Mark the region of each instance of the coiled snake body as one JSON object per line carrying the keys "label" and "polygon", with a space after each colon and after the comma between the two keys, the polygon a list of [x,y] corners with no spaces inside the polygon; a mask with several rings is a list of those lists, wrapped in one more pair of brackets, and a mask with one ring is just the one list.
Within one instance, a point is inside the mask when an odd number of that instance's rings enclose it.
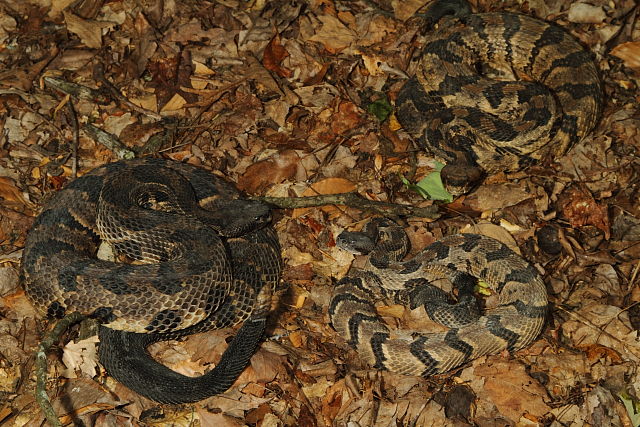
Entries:
{"label": "coiled snake body", "polygon": [[[358,352],[359,356],[375,368],[410,375],[428,376],[445,372],[473,359],[505,350],[514,351],[528,345],[541,332],[547,308],[547,296],[545,286],[537,271],[502,243],[490,238],[474,234],[461,234],[448,236],[430,245],[410,260],[402,261],[408,249],[408,242],[403,230],[389,221],[377,219],[369,223],[363,233],[342,233],[337,240],[351,250],[370,252],[366,266],[358,271],[354,269],[336,285],[329,310],[332,325]],[[375,299],[389,298],[398,302],[407,303],[413,308],[423,305],[431,318],[447,327],[445,332],[418,333],[406,338],[394,338],[390,330],[376,312]],[[479,279],[483,280],[498,297],[498,304],[480,315],[473,293]],[[457,291],[458,304],[450,305],[446,293],[431,284],[431,280],[448,278]],[[368,243],[363,251],[361,239]]]}
{"label": "coiled snake body", "polygon": [[[26,241],[22,263],[25,290],[37,309],[48,316],[60,317],[66,313],[77,312],[99,318],[103,325],[100,331],[100,359],[110,375],[137,392],[157,401],[171,403],[193,402],[226,390],[246,366],[262,335],[274,288],[281,270],[280,249],[275,233],[269,225],[270,211],[264,204],[241,199],[236,189],[221,179],[193,166],[157,159],[143,159],[106,164],[73,181],[54,196],[36,219]],[[153,360],[145,350],[149,344],[209,329],[228,326],[245,321],[216,368],[198,378],[182,376]],[[127,262],[113,262],[95,258],[100,241],[107,241]]]}
{"label": "coiled snake body", "polygon": [[[427,13],[439,26],[428,35],[418,60],[415,74],[401,89],[396,100],[398,121],[420,145],[447,163],[442,172],[443,180],[451,192],[458,194],[468,191],[486,173],[517,170],[538,160],[564,154],[571,145],[585,137],[596,125],[602,106],[602,88],[592,56],[571,36],[560,27],[526,16],[507,13],[471,14],[467,3],[460,0],[436,0]],[[397,226],[377,221],[364,237],[347,233],[339,238],[361,244],[364,240],[371,252],[365,269],[353,271],[336,285],[329,309],[332,324],[371,366],[404,374],[427,376],[445,372],[482,355],[520,349],[534,340],[543,326],[547,304],[545,286],[537,271],[501,243],[482,236],[467,234],[448,236],[426,248],[413,259],[402,261],[407,238]],[[430,317],[445,326],[446,332],[414,333],[411,337],[395,338],[375,310],[374,301],[379,298],[391,298],[415,307],[423,304]],[[498,304],[480,315],[472,293],[479,278],[498,296]],[[448,297],[428,282],[445,275],[458,291],[458,304],[449,305]]]}
{"label": "coiled snake body", "polygon": [[471,14],[465,1],[439,0],[431,6],[428,13],[436,21],[441,17],[438,28],[429,34],[419,57],[415,75],[401,88],[396,102],[398,120],[416,141],[447,164],[442,171],[443,180],[453,194],[464,193],[476,184],[485,173],[517,170],[549,157],[559,157],[591,131],[597,123],[602,107],[602,88],[592,56],[570,35],[559,26],[526,16],[508,13],[487,13]]}

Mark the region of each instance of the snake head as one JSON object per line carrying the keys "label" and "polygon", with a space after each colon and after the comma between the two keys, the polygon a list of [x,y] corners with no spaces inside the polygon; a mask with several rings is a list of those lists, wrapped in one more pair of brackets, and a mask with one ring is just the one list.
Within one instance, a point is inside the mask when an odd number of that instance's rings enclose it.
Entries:
{"label": "snake head", "polygon": [[471,14],[472,12],[470,5],[467,0],[435,0],[429,5],[424,17],[426,20],[428,25],[432,27],[441,19],[446,16],[461,17]]}
{"label": "snake head", "polygon": [[231,200],[220,201],[208,209],[201,209],[199,217],[221,235],[228,238],[238,237],[259,229],[270,223],[271,219],[271,212],[269,206],[264,203],[257,201],[242,199],[235,199]]}
{"label": "snake head", "polygon": [[469,192],[478,185],[479,185],[484,177],[484,172],[480,167],[467,164],[459,164],[454,163],[445,165],[441,171],[441,178],[446,190],[454,196],[458,196]]}
{"label": "snake head", "polygon": [[356,232],[342,231],[336,239],[336,245],[341,249],[356,255],[365,255],[371,252],[375,246],[375,242],[372,237],[362,232]]}

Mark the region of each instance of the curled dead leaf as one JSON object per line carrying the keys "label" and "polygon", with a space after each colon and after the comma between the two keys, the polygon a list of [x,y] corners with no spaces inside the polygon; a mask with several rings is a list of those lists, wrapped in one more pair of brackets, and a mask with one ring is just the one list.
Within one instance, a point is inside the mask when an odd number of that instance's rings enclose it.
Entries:
{"label": "curled dead leaf", "polygon": [[308,40],[315,41],[322,43],[325,49],[332,54],[338,53],[348,47],[356,41],[356,34],[346,26],[337,18],[331,15],[322,15],[318,17],[322,23],[322,27]]}
{"label": "curled dead leaf", "polygon": [[626,66],[636,70],[640,70],[640,41],[633,41],[631,42],[623,43],[616,46],[610,51],[611,55],[615,56],[623,60]]}
{"label": "curled dead leaf", "polygon": [[286,150],[265,160],[255,163],[247,168],[244,174],[239,177],[237,185],[240,189],[249,193],[256,193],[273,184],[278,184],[295,176],[300,165],[300,158],[296,152],[292,150]]}
{"label": "curled dead leaf", "polygon": [[565,218],[569,220],[572,227],[579,227],[587,225],[591,225],[603,231],[606,239],[610,239],[610,225],[607,207],[600,204],[595,200],[587,188],[583,186],[578,186],[570,188],[561,195],[557,203]]}
{"label": "curled dead leaf", "polygon": [[265,48],[262,63],[266,69],[276,73],[281,77],[287,78],[292,76],[292,71],[280,65],[281,63],[289,54],[285,48],[280,43],[280,35],[276,34],[271,40]]}

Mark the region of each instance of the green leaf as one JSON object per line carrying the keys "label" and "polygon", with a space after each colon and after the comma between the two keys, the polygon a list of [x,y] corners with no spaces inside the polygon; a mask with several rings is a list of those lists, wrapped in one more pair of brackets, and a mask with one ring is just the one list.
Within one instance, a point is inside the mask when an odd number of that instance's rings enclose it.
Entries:
{"label": "green leaf", "polygon": [[440,171],[445,165],[436,161],[436,169],[416,184],[411,183],[403,177],[401,177],[404,184],[410,189],[416,192],[426,199],[445,201],[450,204],[453,200],[453,195],[446,190],[442,181]]}
{"label": "green leaf", "polygon": [[640,402],[634,399],[630,396],[625,393],[619,393],[618,396],[623,403],[626,409],[634,427],[640,427]]}
{"label": "green leaf", "polygon": [[386,97],[383,97],[367,105],[367,111],[371,114],[375,116],[381,123],[386,120],[393,110],[393,108]]}

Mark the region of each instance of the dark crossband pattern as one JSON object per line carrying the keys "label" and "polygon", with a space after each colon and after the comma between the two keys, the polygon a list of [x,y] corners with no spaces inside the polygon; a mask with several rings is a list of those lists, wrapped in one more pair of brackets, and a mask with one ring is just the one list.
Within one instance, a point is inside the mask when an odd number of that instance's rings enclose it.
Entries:
{"label": "dark crossband pattern", "polygon": [[[396,102],[398,120],[419,144],[447,164],[442,173],[450,191],[457,194],[468,191],[483,173],[518,170],[544,158],[560,156],[595,127],[602,108],[602,86],[591,53],[587,51],[567,32],[559,26],[523,15],[504,13],[481,13],[442,17],[436,28],[428,34],[419,58],[415,75],[401,88]],[[442,1],[436,1],[432,8],[437,8]]]}
{"label": "dark crossband pattern", "polygon": [[[160,402],[177,403],[192,402],[225,390],[237,378],[258,345],[281,269],[280,249],[275,231],[269,225],[269,208],[258,202],[244,200],[233,186],[203,170],[189,165],[158,159],[142,159],[113,163],[100,167],[73,181],[53,197],[36,219],[26,241],[22,263],[26,293],[41,314],[61,318],[65,313],[78,312],[95,317],[103,324],[100,334],[100,359],[110,375],[137,392]],[[198,378],[183,377],[154,361],[145,350],[148,344],[214,328],[229,326],[246,321],[223,356],[219,367]],[[115,262],[98,259],[95,254],[101,241],[107,241],[124,262]]]}
{"label": "dark crossband pattern", "polygon": [[[547,307],[547,297],[544,283],[535,269],[502,243],[482,235],[464,234],[448,236],[430,245],[410,260],[402,261],[396,252],[387,252],[386,248],[395,246],[384,240],[390,236],[397,236],[402,229],[389,221],[377,220],[376,225],[385,232],[378,236],[382,241],[369,256],[378,260],[388,257],[386,262],[367,263],[363,270],[353,270],[336,285],[329,309],[329,315],[333,326],[359,354],[365,361],[375,368],[388,370],[402,374],[426,376],[445,372],[481,356],[506,350],[513,351],[524,347],[533,341],[542,329]],[[408,293],[411,306],[423,305],[429,317],[447,327],[445,332],[426,332],[406,339],[392,338],[392,333],[376,311],[374,303],[383,296],[396,297],[396,302],[405,299]],[[498,304],[481,314],[477,309],[470,290],[479,278],[498,294]],[[458,304],[448,304],[442,290],[435,288],[430,281],[440,278],[447,275],[458,292]]]}

